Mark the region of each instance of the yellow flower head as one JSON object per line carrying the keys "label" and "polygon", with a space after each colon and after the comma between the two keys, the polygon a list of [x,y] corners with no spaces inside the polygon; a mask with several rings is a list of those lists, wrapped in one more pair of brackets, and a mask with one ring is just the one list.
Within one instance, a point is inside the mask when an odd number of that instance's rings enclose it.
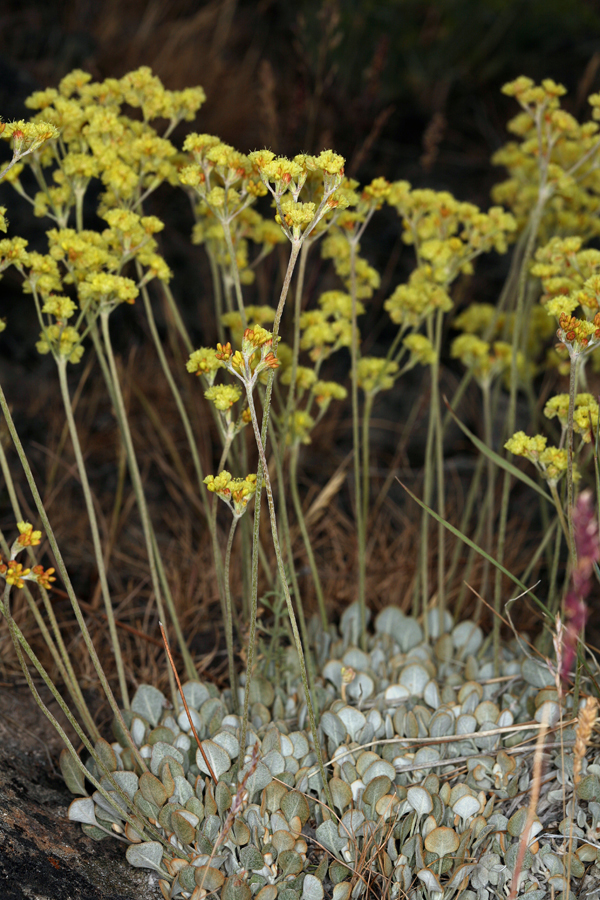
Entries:
{"label": "yellow flower head", "polygon": [[538,462],[541,453],[546,449],[547,438],[539,434],[532,437],[527,436],[522,430],[516,433],[505,443],[504,447],[514,455],[523,456],[534,462]]}
{"label": "yellow flower head", "polygon": [[358,385],[363,389],[366,394],[375,394],[383,390],[390,389],[393,385],[395,380],[394,376],[398,371],[398,364],[393,361],[389,361],[384,358],[370,357],[364,357],[358,361]]}
{"label": "yellow flower head", "polygon": [[[304,366],[297,366],[296,373],[296,385],[301,392],[310,389],[318,379],[314,370]],[[289,385],[291,383],[292,369],[288,367],[281,377],[281,383]]]}
{"label": "yellow flower head", "polygon": [[347,390],[341,385],[336,382],[324,381],[315,381],[311,387],[311,392],[314,396],[319,408],[323,411],[327,410],[332,399],[343,400],[347,397]]}
{"label": "yellow flower head", "polygon": [[240,387],[233,385],[214,385],[206,390],[204,394],[206,398],[214,403],[216,409],[223,411],[228,411],[232,406],[236,402],[240,399],[242,393]]}
{"label": "yellow flower head", "polygon": [[18,522],[17,525],[20,535],[15,542],[21,547],[35,546],[40,544],[42,535],[42,532],[38,530],[33,530],[33,526],[27,522]]}
{"label": "yellow flower head", "polygon": [[435,350],[430,340],[422,334],[415,333],[408,336],[403,340],[403,344],[409,351],[414,362],[423,365],[430,365],[434,363],[436,359],[436,355]]}

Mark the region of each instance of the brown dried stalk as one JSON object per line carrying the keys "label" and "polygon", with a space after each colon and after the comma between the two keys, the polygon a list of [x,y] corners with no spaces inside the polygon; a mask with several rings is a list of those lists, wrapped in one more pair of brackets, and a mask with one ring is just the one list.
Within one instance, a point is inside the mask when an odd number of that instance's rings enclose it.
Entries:
{"label": "brown dried stalk", "polygon": [[537,739],[532,778],[529,808],[525,826],[521,834],[515,866],[508,900],[515,900],[518,890],[520,876],[527,847],[530,840],[532,827],[535,819],[541,784],[541,777],[545,738],[548,730],[548,722],[545,715],[541,724],[541,728]]}
{"label": "brown dried stalk", "polygon": [[181,684],[170,650],[167,637],[162,622],[159,622],[159,624],[165,647],[170,664],[176,680],[179,691],[192,731],[210,775],[215,785],[218,780],[207,757],[195,728],[182,688]]}
{"label": "brown dried stalk", "polygon": [[592,731],[598,717],[598,700],[594,697],[587,697],[585,704],[580,710],[576,727],[576,737],[574,749],[573,778],[574,785],[576,788],[580,780],[581,774],[582,762],[585,757],[587,748],[591,737]]}

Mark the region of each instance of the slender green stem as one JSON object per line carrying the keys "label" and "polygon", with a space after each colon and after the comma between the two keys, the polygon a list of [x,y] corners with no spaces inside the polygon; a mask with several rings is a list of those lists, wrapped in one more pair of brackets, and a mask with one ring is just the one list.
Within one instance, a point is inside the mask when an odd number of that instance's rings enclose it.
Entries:
{"label": "slender green stem", "polygon": [[[260,536],[260,520],[263,478],[262,462],[259,460],[257,475],[253,523],[252,560],[252,585],[250,601],[249,631],[247,645],[246,681],[244,687],[244,695],[240,741],[240,755],[245,754],[250,707],[250,687],[254,666],[258,608],[258,579]],[[263,445],[266,435],[266,422],[263,422]]]}
{"label": "slender green stem", "polygon": [[108,582],[96,513],[75,421],[72,410],[67,378],[67,359],[59,356],[56,360],[58,370],[60,389],[78,472],[84,497],[91,532],[95,558],[108,625],[111,643],[116,665],[122,701],[127,710],[130,705],[129,695],[119,640]]}
{"label": "slender green stem", "polygon": [[[459,529],[463,534],[467,533],[475,501],[479,495],[479,488],[484,466],[484,459],[483,455],[479,455],[471,481],[462,513]],[[463,550],[463,545],[461,541],[456,541],[447,577],[448,584],[452,584],[461,554]],[[458,599],[453,606],[453,615],[456,621],[459,621],[464,600],[464,593],[463,589],[465,578],[461,577],[462,583]],[[480,520],[480,516],[478,516],[478,523]]]}
{"label": "slender green stem", "polygon": [[[431,506],[433,487],[434,442],[436,429],[436,422],[435,405],[433,401],[434,386],[438,379],[438,367],[431,365],[431,396],[424,462],[423,491],[423,500],[426,506]],[[425,639],[427,642],[429,633],[428,613],[429,589],[429,513],[423,508],[421,520],[420,566],[421,609]],[[428,336],[431,342],[435,344],[432,319],[430,316],[427,321]],[[413,614],[417,617],[420,611],[416,608]]]}
{"label": "slender green stem", "polygon": [[[250,613],[250,624],[247,651],[246,680],[244,688],[244,700],[240,740],[241,752],[245,752],[249,711],[250,685],[254,667],[257,621],[258,597],[258,569],[261,556],[260,547],[260,521],[262,488],[265,478],[265,466],[263,466],[267,444],[271,402],[274,378],[274,371],[269,369],[267,387],[263,404],[263,416],[261,432],[261,443],[264,455],[259,457],[256,486],[253,531],[252,558],[252,587]],[[300,242],[293,242],[276,312],[273,329],[273,344],[276,348],[279,326],[295,265],[301,246]]]}
{"label": "slender green stem", "polygon": [[[518,381],[518,353],[522,334],[526,287],[529,273],[529,264],[534,251],[544,207],[549,195],[543,178],[536,205],[532,213],[527,227],[528,235],[524,250],[519,274],[511,357],[509,402],[506,420],[506,432],[511,436],[515,429]],[[511,482],[511,475],[507,470],[504,474],[499,522],[496,555],[497,562],[502,566],[504,554]],[[500,616],[502,581],[501,568],[496,568],[494,595],[494,608],[496,613],[493,624],[494,670],[499,668],[500,639]]]}
{"label": "slender green stem", "polygon": [[225,215],[221,220],[226,243],[230,257],[230,269],[235,291],[238,308],[241,316],[243,328],[245,329],[247,325],[247,319],[244,305],[238,266],[231,232],[231,228],[229,219]]}
{"label": "slender green stem", "polygon": [[[139,811],[134,807],[133,802],[114,778],[112,773],[105,768],[100,757],[66,704],[46,671],[11,616],[7,604],[0,603],[0,613],[6,617],[10,627],[11,635],[20,664],[28,685],[38,706],[59,734],[67,750],[84,775],[94,786],[108,803],[116,809],[136,831],[139,831],[139,822],[134,817],[139,815]],[[114,790],[132,812],[131,816],[121,806],[116,804],[106,789],[83,764],[77,752],[60,724],[50,711],[41,698],[24,659],[23,649],[31,661],[71,726],[93,759],[99,772],[109,780]],[[163,835],[145,820],[144,827],[152,837],[162,842],[166,849],[170,847]],[[132,742],[132,749],[137,749]],[[143,771],[147,771],[144,765]]]}
{"label": "slender green stem", "polygon": [[223,344],[225,341],[225,333],[222,320],[223,308],[223,295],[221,279],[214,253],[211,248],[208,242],[206,248],[211,275],[215,307],[216,324],[218,340]]}
{"label": "slender green stem", "polygon": [[322,628],[327,630],[328,622],[322,586],[311,543],[309,537],[298,489],[298,476],[297,471],[298,465],[299,445],[292,447],[290,458],[290,486],[294,508],[306,551],[317,598]]}
{"label": "slender green stem", "polygon": [[[51,603],[46,590],[40,586],[40,592],[43,604],[50,623],[52,636],[48,631],[45,623],[26,583],[24,591],[28,604],[33,614],[74,703],[92,739],[97,741],[99,733],[82,693],[65,644]],[[0,443],[0,463],[14,516],[17,523],[23,519],[10,469],[1,440]],[[10,549],[0,531],[0,537],[4,554],[8,558]],[[32,548],[27,549],[33,565],[38,564]]]}
{"label": "slender green stem", "polygon": [[571,543],[571,536],[568,525],[565,519],[563,508],[557,489],[556,483],[549,481],[548,484],[555,506],[559,521],[570,551]]}
{"label": "slender green stem", "polygon": [[358,391],[358,360],[359,354],[357,316],[357,286],[356,263],[357,248],[355,240],[350,240],[349,244],[350,252],[350,282],[351,304],[351,381],[352,427],[354,458],[355,512],[357,531],[358,553],[358,599],[360,615],[360,636],[359,641],[362,649],[366,649],[367,634],[366,629],[366,527],[362,494],[360,436],[360,415]]}
{"label": "slender green stem", "polygon": [[[307,648],[305,652],[309,685],[314,696],[315,672],[314,662],[310,650],[310,643],[299,583],[295,569],[293,551],[286,503],[284,496],[280,505],[278,522],[280,522],[288,561],[289,574],[295,599],[303,646]],[[272,435],[272,441],[274,445],[274,452],[273,456],[275,461],[278,484],[282,484],[283,478],[281,456],[275,443],[275,439]],[[318,707],[316,710],[318,716]]]}
{"label": "slender green stem", "polygon": [[[453,610],[454,619],[458,621],[461,615],[466,596],[467,587],[470,582],[472,569],[476,559],[480,555],[475,548],[471,546],[467,557],[467,561],[461,573],[461,585],[456,603]],[[485,495],[477,522],[474,534],[472,536],[474,544],[478,545],[487,520],[487,508],[488,497]],[[472,617],[475,621],[479,621],[482,606],[481,599],[477,599],[475,611]]]}
{"label": "slender green stem", "polygon": [[443,311],[438,309],[435,320],[435,358],[432,364],[432,405],[435,422],[435,449],[438,510],[440,517],[438,524],[437,569],[437,601],[439,621],[439,633],[444,634],[445,605],[445,527],[443,523],[445,516],[445,491],[443,441],[443,431],[440,405],[439,382],[439,373],[443,319]]}
{"label": "slender green stem", "polygon": [[[495,466],[491,457],[487,457],[486,510],[486,526],[485,549],[487,553],[491,555],[493,551],[493,534],[495,514],[494,504],[495,486]],[[487,446],[493,448],[491,402],[491,393],[489,380],[484,380],[481,384],[483,403],[484,440]],[[483,598],[487,598],[490,562],[484,558],[480,592]]]}
{"label": "slender green stem", "polygon": [[237,678],[235,666],[233,642],[233,620],[230,581],[230,568],[232,547],[237,525],[239,518],[234,516],[230,528],[226,547],[225,560],[224,580],[225,596],[225,632],[228,657],[230,685],[232,697],[233,710],[236,715],[239,711],[239,701],[237,689]]}
{"label": "slender green stem", "polygon": [[362,420],[362,450],[361,454],[362,476],[362,487],[361,491],[362,497],[362,517],[364,524],[364,529],[365,547],[359,547],[359,553],[364,553],[366,558],[366,534],[368,522],[370,494],[370,423],[375,395],[368,392],[365,396]]}
{"label": "slender green stem", "polygon": [[557,526],[560,524],[557,516],[548,527],[545,532],[542,540],[539,544],[535,552],[532,556],[522,577],[523,582],[526,583],[529,579],[542,554],[550,543],[550,541],[554,533],[555,529],[562,530]]}
{"label": "slender green stem", "polygon": [[[163,373],[170,389],[183,425],[193,463],[199,490],[204,507],[208,512],[208,496],[206,486],[204,482],[204,475],[197,448],[197,443],[188,414],[182,399],[181,393],[170,369],[157,328],[147,288],[143,284],[141,291],[144,306],[151,334]],[[142,273],[138,264],[138,278]]]}
{"label": "slender green stem", "polygon": [[290,622],[298,655],[302,682],[304,689],[310,723],[319,767],[328,804],[332,807],[332,803],[321,750],[317,726],[302,643],[287,581],[284,562],[279,542],[275,508],[271,482],[264,447],[262,441],[251,387],[246,382],[246,393],[251,414],[256,443],[261,461],[271,523],[272,540],[275,551],[281,584],[283,589]]}
{"label": "slender green stem", "polygon": [[[145,309],[151,333],[162,369],[176,404],[185,432],[194,467],[199,490],[209,527],[214,553],[218,584],[221,598],[223,598],[223,574],[221,554],[216,550],[218,543],[215,516],[211,514],[207,490],[205,485],[202,467],[192,426],[179,389],[171,371],[160,340],[149,296],[146,287],[142,286],[141,291]],[[193,679],[198,676],[189,650],[185,642],[180,646],[188,679]],[[171,603],[167,600],[170,592],[166,578],[163,580],[163,589],[172,616]],[[141,269],[138,264],[138,277],[141,277]],[[156,544],[157,554],[160,553]]]}
{"label": "slender green stem", "polygon": [[280,443],[282,453],[285,452],[291,417],[295,405],[296,391],[296,382],[300,349],[300,321],[303,289],[305,276],[307,257],[312,242],[308,240],[303,243],[298,263],[298,271],[295,288],[294,317],[294,325],[292,351],[292,358],[291,377],[284,412]]}
{"label": "slender green stem", "polygon": [[574,497],[574,480],[573,476],[574,468],[574,420],[575,398],[577,387],[579,358],[576,354],[572,356],[570,370],[568,422],[567,427],[567,513],[570,557],[573,571],[577,564],[577,555],[573,519]]}
{"label": "slender green stem", "polygon": [[177,329],[188,353],[192,353],[193,345],[174,298],[169,286],[166,281],[161,280],[160,284],[162,288]]}
{"label": "slender green stem", "polygon": [[[141,519],[150,571],[150,575],[160,621],[167,622],[166,618],[157,568],[149,516],[140,473],[127,417],[109,331],[109,310],[103,310],[100,314],[102,333],[110,375],[110,380],[117,417],[127,452],[129,470]],[[179,708],[179,698],[172,672],[169,666],[168,671],[173,705],[177,711]],[[171,617],[181,649],[183,649],[185,643],[177,617],[172,613]]]}
{"label": "slender green stem", "polygon": [[125,734],[129,737],[131,748],[142,770],[146,771],[147,767],[135,744],[129,735],[128,729],[101,664],[80,608],[61,553],[25,453],[14,424],[3,390],[0,385],[0,405],[22,466],[45,532],[48,538],[56,563],[57,568],[63,580],[64,585],[84,641],[91,658],[93,665],[113,713],[118,720]]}

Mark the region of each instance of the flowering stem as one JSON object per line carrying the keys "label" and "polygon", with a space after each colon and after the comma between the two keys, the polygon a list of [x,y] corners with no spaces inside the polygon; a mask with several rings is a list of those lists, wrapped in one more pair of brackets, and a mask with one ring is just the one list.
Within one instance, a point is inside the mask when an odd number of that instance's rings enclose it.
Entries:
{"label": "flowering stem", "polygon": [[[487,511],[485,548],[488,554],[492,555],[494,514],[495,468],[493,460],[488,456],[487,464],[486,505]],[[483,401],[484,435],[485,444],[492,449],[493,438],[492,431],[491,396],[489,380],[483,380],[481,386]],[[490,564],[488,560],[484,558],[482,579],[480,593],[485,598],[488,590],[489,568]]]}
{"label": "flowering stem", "polygon": [[[10,629],[14,647],[27,683],[38,706],[56,730],[75,763],[108,803],[135,828],[139,831],[139,821],[132,817],[139,814],[131,799],[114,779],[113,774],[106,769],[100,757],[66,704],[53,682],[8,611],[7,604],[0,602],[0,613],[6,616]],[[29,671],[23,653],[23,649],[31,661],[71,726],[96,764],[98,771],[110,781],[113,790],[109,792],[91,773],[83,764],[77,752],[60,724],[42,700]],[[163,835],[149,824],[144,823],[144,828],[157,840],[164,844],[165,848],[169,847]],[[114,790],[132,812],[131,814],[114,802],[110,795]],[[136,756],[142,761],[142,771],[148,771],[135,745],[131,740],[131,748]],[[126,728],[125,733],[129,735]]]}
{"label": "flowering stem", "polygon": [[574,354],[571,359],[569,387],[569,402],[567,432],[567,496],[568,544],[570,551],[571,564],[574,571],[577,565],[577,551],[575,539],[573,519],[574,497],[573,464],[574,438],[574,413],[578,374],[579,356]]}
{"label": "flowering stem", "polygon": [[358,553],[358,599],[360,615],[360,636],[359,641],[361,648],[366,649],[366,600],[365,596],[366,582],[366,524],[364,520],[361,474],[359,415],[360,415],[358,395],[358,351],[356,255],[357,251],[356,240],[349,240],[350,254],[350,282],[352,326],[351,339],[351,381],[352,423],[354,458],[355,510],[357,529]]}
{"label": "flowering stem", "polygon": [[[512,434],[515,429],[518,380],[518,350],[522,335],[526,288],[529,271],[529,264],[534,251],[544,207],[549,195],[546,185],[547,176],[546,169],[543,168],[537,203],[531,214],[527,227],[528,235],[524,250],[519,274],[512,346],[509,401],[506,423],[507,434]],[[503,565],[511,481],[511,475],[507,470],[504,475],[496,552],[496,559],[499,564]],[[499,669],[500,627],[500,605],[502,585],[501,569],[497,567],[494,588],[494,608],[495,612],[493,626],[494,665],[496,673]]]}
{"label": "flowering stem", "polygon": [[50,522],[45,509],[25,453],[14,424],[3,390],[0,385],[0,406],[4,415],[14,445],[24,470],[26,478],[45,532],[48,538],[56,563],[57,568],[61,576],[85,644],[102,687],[112,710],[129,740],[132,751],[143,771],[148,770],[146,765],[130,735],[128,729],[101,664],[80,608],[67,570]]}
{"label": "flowering stem", "polygon": [[[109,324],[109,311],[103,310],[100,314],[103,338],[107,356],[112,390],[111,394],[115,407],[117,417],[126,448],[130,473],[142,524],[152,584],[160,620],[165,622],[166,618],[162,598],[151,531],[151,524],[132,438],[119,381],[117,368],[110,337]],[[180,647],[184,647],[185,643],[174,608],[170,612]],[[179,699],[171,669],[168,668],[172,699],[175,709],[179,709]]]}
{"label": "flowering stem", "polygon": [[[84,698],[72,665],[68,652],[63,640],[54,611],[46,590],[40,585],[40,591],[45,610],[48,616],[54,639],[49,632],[36,603],[29,589],[25,583],[24,592],[29,606],[66,686],[81,716],[90,735],[95,742],[100,736]],[[16,521],[22,521],[23,517],[19,505],[12,476],[1,440],[0,442],[0,465]],[[10,549],[4,537],[0,531],[0,539],[3,551],[8,559],[10,553]],[[37,564],[31,546],[28,551],[30,559]]]}
{"label": "flowering stem", "polygon": [[[254,513],[252,553],[252,583],[250,613],[250,624],[247,651],[246,680],[244,694],[241,735],[241,752],[245,751],[249,709],[250,686],[253,670],[256,639],[258,599],[258,569],[260,557],[260,521],[262,486],[265,479],[266,463],[265,449],[267,445],[269,419],[274,379],[274,370],[269,369],[267,387],[263,404],[263,417],[259,448],[262,447],[262,456],[259,451],[259,463],[257,473]],[[273,346],[276,352],[277,338],[279,326],[297,258],[300,251],[301,243],[294,241],[292,247],[281,291],[273,328]]]}
{"label": "flowering stem", "polygon": [[571,542],[571,536],[569,532],[569,527],[565,519],[562,504],[559,497],[557,487],[555,482],[551,480],[547,482],[553,500],[561,527],[569,548],[569,552],[570,554]]}
{"label": "flowering stem", "polygon": [[[469,488],[463,508],[459,529],[463,534],[467,533],[472,512],[475,501],[479,495],[479,488],[484,465],[484,457],[480,453],[471,478]],[[453,551],[450,566],[447,575],[447,583],[452,583],[463,548],[462,542],[456,541]],[[464,597],[464,589],[466,576],[462,576],[462,583],[459,598],[453,606],[453,615],[456,621],[459,621]],[[481,520],[478,509],[478,527]],[[477,544],[477,537],[472,538]],[[470,554],[475,552],[471,550]]]}
{"label": "flowering stem", "polygon": [[225,600],[225,633],[228,657],[230,684],[234,714],[239,712],[239,702],[237,690],[237,679],[235,667],[233,644],[233,621],[230,582],[230,567],[232,546],[239,518],[234,516],[230,528],[226,547],[225,560],[224,580]]}
{"label": "flowering stem", "polygon": [[443,434],[439,390],[439,367],[443,321],[443,312],[440,308],[436,313],[435,328],[435,358],[432,364],[432,405],[435,422],[436,446],[436,470],[439,520],[438,525],[437,569],[438,569],[437,599],[439,622],[439,633],[444,634],[445,605],[445,527],[443,523],[445,516],[444,456],[443,455]]}
{"label": "flowering stem", "polygon": [[230,268],[233,279],[238,307],[241,317],[244,330],[247,325],[247,321],[242,292],[238,266],[233,243],[229,218],[224,215],[220,220],[222,225],[226,243],[230,257]]}
{"label": "flowering stem", "polygon": [[[169,366],[158,332],[146,285],[142,285],[141,292],[151,333],[162,369],[176,404],[185,432],[195,471],[203,506],[209,527],[214,553],[218,584],[221,597],[223,577],[221,556],[218,550],[218,541],[215,517],[211,513],[208,501],[208,494],[204,481],[204,476],[195,438],[189,417],[179,390]],[[192,679],[198,676],[186,643],[181,648],[187,675]],[[141,269],[137,262],[138,278],[142,277]]]}
{"label": "flowering stem", "polygon": [[364,551],[366,557],[366,535],[368,520],[370,489],[370,423],[375,395],[369,392],[365,396],[362,421],[362,457],[361,461],[362,465],[362,519],[364,524],[365,540],[365,546]]}
{"label": "flowering stem", "polygon": [[278,566],[280,579],[285,599],[295,644],[297,651],[313,739],[319,767],[328,804],[332,806],[332,799],[330,794],[322,756],[312,699],[309,685],[305,658],[302,643],[287,581],[284,563],[279,542],[274,500],[264,446],[261,437],[251,386],[245,381],[246,393],[251,414],[254,433],[262,467],[271,523],[272,539]]}
{"label": "flowering stem", "polygon": [[172,293],[167,282],[161,279],[160,283],[162,288],[177,329],[188,353],[193,352],[193,346],[190,338],[178,308]]}
{"label": "flowering stem", "polygon": [[83,493],[91,532],[95,558],[107,619],[112,647],[116,665],[122,701],[127,710],[130,704],[126,678],[109,588],[95,509],[77,430],[72,410],[66,372],[68,360],[63,356],[56,358],[59,378],[60,390]]}
{"label": "flowering stem", "polygon": [[322,627],[325,631],[328,626],[327,616],[321,582],[306,524],[298,491],[297,469],[298,463],[299,445],[292,447],[290,458],[290,486],[295,512],[307,554],[318,603]]}

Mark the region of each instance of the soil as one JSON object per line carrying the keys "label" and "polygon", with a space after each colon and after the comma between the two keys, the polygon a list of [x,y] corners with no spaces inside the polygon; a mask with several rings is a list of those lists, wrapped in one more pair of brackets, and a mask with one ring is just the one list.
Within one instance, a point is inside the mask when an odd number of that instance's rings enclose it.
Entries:
{"label": "soil", "polygon": [[35,703],[26,685],[15,687],[3,684],[0,689],[0,897],[4,900],[148,900],[161,898],[157,877],[151,871],[132,868],[126,861],[124,849],[116,840],[94,841],[83,834],[80,825],[67,821],[67,809],[73,797],[65,786],[58,767],[58,755],[62,747],[61,740]]}

